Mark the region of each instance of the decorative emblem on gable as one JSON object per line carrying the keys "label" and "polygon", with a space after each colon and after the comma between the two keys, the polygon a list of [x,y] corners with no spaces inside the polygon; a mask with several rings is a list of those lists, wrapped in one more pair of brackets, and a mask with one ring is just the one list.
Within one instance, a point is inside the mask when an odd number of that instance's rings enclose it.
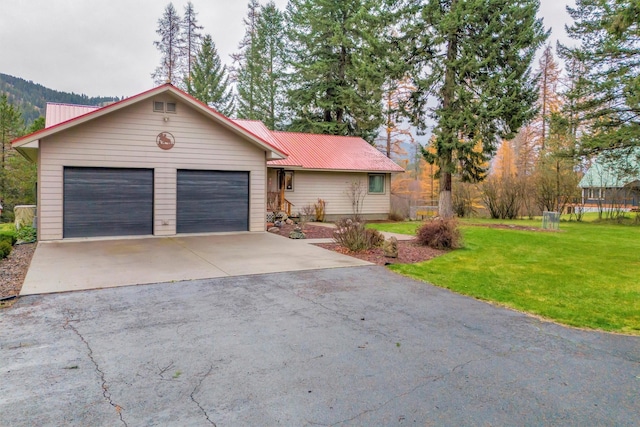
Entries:
{"label": "decorative emblem on gable", "polygon": [[156,139],[156,143],[158,147],[164,150],[170,150],[175,144],[175,139],[173,135],[171,133],[167,132],[162,132],[157,135]]}

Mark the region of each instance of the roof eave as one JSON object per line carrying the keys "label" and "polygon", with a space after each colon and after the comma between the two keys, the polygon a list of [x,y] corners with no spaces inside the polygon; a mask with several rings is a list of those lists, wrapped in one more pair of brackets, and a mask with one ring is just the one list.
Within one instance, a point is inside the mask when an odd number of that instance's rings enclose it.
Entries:
{"label": "roof eave", "polygon": [[286,153],[236,124],[230,119],[210,108],[195,98],[179,90],[170,84],[165,84],[134,96],[66,121],[22,137],[12,141],[12,146],[16,149],[32,142],[49,136],[103,116],[110,113],[166,92],[171,93],[231,131],[243,137],[263,149],[267,152],[267,158],[278,159],[283,159],[287,157]]}
{"label": "roof eave", "polygon": [[37,163],[38,153],[38,148],[36,147],[15,147],[16,151],[23,157],[32,163]]}
{"label": "roof eave", "polygon": [[403,173],[405,170],[384,170],[362,169],[345,169],[323,168],[311,168],[298,165],[274,164],[269,164],[268,162],[267,167],[270,168],[287,168],[293,170],[299,170],[317,172],[330,172],[353,173],[388,173],[392,174],[399,173]]}

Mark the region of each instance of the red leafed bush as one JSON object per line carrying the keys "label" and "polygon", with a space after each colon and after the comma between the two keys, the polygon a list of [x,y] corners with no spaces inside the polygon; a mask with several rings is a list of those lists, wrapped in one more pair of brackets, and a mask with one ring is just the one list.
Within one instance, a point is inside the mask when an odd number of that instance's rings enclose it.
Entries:
{"label": "red leafed bush", "polygon": [[457,222],[453,219],[447,220],[436,218],[426,222],[417,229],[417,240],[419,244],[436,249],[456,249],[462,247],[462,237],[458,228]]}

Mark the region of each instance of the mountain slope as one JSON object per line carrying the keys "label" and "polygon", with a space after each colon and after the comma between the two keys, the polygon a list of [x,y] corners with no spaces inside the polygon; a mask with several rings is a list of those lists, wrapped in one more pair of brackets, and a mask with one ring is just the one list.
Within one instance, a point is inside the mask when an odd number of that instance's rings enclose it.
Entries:
{"label": "mountain slope", "polygon": [[101,105],[107,102],[117,101],[118,97],[89,97],[83,94],[78,94],[58,91],[50,89],[38,84],[16,77],[0,73],[0,93],[6,93],[10,103],[18,107],[22,113],[24,119],[27,126],[40,116],[44,115],[46,102],[54,102],[87,105]]}

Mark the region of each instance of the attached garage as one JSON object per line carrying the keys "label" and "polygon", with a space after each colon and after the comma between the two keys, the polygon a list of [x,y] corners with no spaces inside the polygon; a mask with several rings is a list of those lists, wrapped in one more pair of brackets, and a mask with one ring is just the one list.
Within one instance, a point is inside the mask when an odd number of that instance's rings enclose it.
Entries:
{"label": "attached garage", "polygon": [[153,235],[153,169],[112,168],[73,167],[64,167],[63,200],[63,238],[112,236]]}
{"label": "attached garage", "polygon": [[179,170],[177,170],[177,233],[245,231],[249,230],[249,173],[236,171]]}
{"label": "attached garage", "polygon": [[24,156],[38,163],[37,209],[38,239],[42,241],[105,236],[172,236],[177,234],[211,232],[264,232],[266,212],[267,161],[287,157],[279,148],[169,84],[151,90],[104,107],[80,107],[63,104],[47,104],[46,128],[12,142],[14,147]]}

